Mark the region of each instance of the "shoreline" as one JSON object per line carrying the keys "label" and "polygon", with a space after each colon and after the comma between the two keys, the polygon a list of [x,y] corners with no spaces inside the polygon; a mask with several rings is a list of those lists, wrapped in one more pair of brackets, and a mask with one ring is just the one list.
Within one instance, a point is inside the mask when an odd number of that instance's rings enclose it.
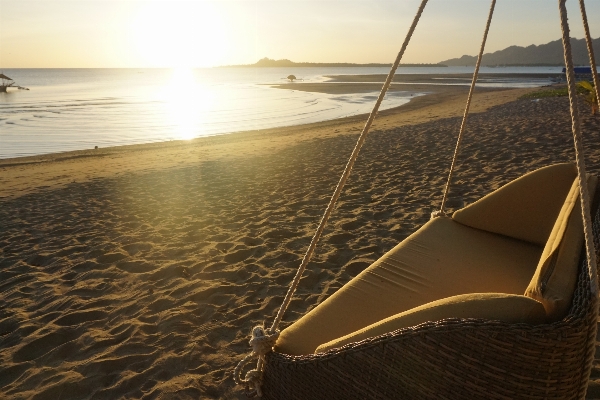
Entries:
{"label": "shoreline", "polygon": [[[272,152],[312,139],[358,134],[362,130],[367,114],[353,116],[307,124],[230,133],[192,139],[119,146],[4,159],[0,160],[0,199],[14,198],[40,189],[54,189],[68,184],[121,175],[127,173],[150,171],[162,168],[174,168],[224,158],[252,156]],[[371,131],[384,130],[394,127],[417,124],[435,119],[462,116],[468,88],[447,85],[434,93],[416,97],[407,104],[379,112]],[[512,101],[538,88],[521,89],[479,89],[475,92],[470,113],[482,113],[491,107]]]}
{"label": "shoreline", "polygon": [[[353,73],[351,69],[345,72],[340,70],[320,70],[309,76],[305,82],[279,86],[284,82],[277,73],[241,78],[235,74],[196,76],[194,81],[201,87],[177,86],[177,90],[161,92],[167,86],[173,84],[175,77],[165,73],[155,75],[121,74],[105,74],[106,85],[93,84],[86,89],[80,84],[95,75],[78,73],[53,74],[52,78],[66,86],[51,90],[6,97],[0,105],[0,124],[3,128],[1,159],[8,159],[70,151],[93,149],[96,145],[100,147],[140,144],[191,138],[195,135],[218,135],[241,131],[289,126],[340,118],[357,113],[369,113],[371,99],[379,93],[384,75],[377,75],[381,69],[356,70],[357,75],[342,75]],[[408,101],[413,96],[436,92],[463,90],[470,84],[471,74],[455,72],[451,74],[434,74],[424,73],[396,75],[388,96],[382,107],[391,108]],[[512,84],[516,86],[549,84],[548,74],[516,73],[504,74],[481,73],[479,91],[488,90],[486,86]],[[212,83],[230,82],[229,89],[211,88]],[[125,88],[117,84],[125,77],[132,80],[131,87]],[[156,98],[146,93],[147,87],[144,83],[152,82],[152,93],[161,93]],[[495,83],[485,82],[488,76],[505,76]],[[203,92],[203,85],[207,85],[206,96],[191,94]],[[286,93],[272,89],[278,87],[292,90]],[[237,101],[234,94],[239,94],[242,100]],[[31,77],[35,86],[36,74]]]}

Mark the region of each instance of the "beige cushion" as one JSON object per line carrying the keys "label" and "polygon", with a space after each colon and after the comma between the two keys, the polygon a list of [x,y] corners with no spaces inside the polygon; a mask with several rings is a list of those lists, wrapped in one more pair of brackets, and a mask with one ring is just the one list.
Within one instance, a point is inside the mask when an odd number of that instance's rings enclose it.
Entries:
{"label": "beige cushion", "polygon": [[537,324],[545,322],[546,313],[542,304],[528,297],[523,296],[494,293],[478,293],[455,296],[432,302],[395,315],[342,337],[323,344],[316,349],[316,353],[326,351],[330,349],[340,347],[346,344],[359,341],[404,328],[415,326],[430,321],[437,321],[449,318],[478,318],[496,320],[509,323],[524,323]]}
{"label": "beige cushion", "polygon": [[282,332],[275,346],[277,351],[293,355],[312,354],[319,345],[344,336],[386,318],[436,300],[468,293],[503,293],[519,295],[523,294],[534,273],[542,251],[542,247],[503,236],[467,227],[445,217],[440,217],[429,222],[378,260],[318,306]]}
{"label": "beige cushion", "polygon": [[[575,179],[565,201],[544,249],[535,273],[526,291],[525,295],[537,300],[543,304],[550,320],[555,321],[563,318],[569,310],[576,284],[577,278],[578,265],[584,239],[580,200],[578,179]],[[597,181],[597,177],[590,176],[588,180],[589,196],[593,196]]]}
{"label": "beige cushion", "polygon": [[500,234],[538,244],[544,246],[548,238],[571,185],[576,176],[576,167],[572,164],[556,164],[533,171],[515,180],[464,208],[455,212],[452,217],[456,221],[468,226]]}

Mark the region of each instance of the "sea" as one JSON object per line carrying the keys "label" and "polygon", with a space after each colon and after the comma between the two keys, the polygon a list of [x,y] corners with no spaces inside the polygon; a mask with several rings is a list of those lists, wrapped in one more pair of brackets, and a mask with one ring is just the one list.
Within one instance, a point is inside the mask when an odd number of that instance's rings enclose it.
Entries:
{"label": "sea", "polygon": [[[358,67],[330,68],[239,68],[170,69],[6,69],[1,71],[27,90],[12,88],[6,93],[0,93],[0,159],[123,145],[188,139],[234,132],[297,125],[369,113],[379,93],[334,94],[316,93],[274,88],[269,85],[285,83],[288,75],[293,74],[304,82],[327,82],[331,75],[387,74],[390,68]],[[548,73],[560,75],[561,67],[521,67],[489,68],[483,67],[480,73],[511,74],[540,74],[540,78],[518,79],[514,78],[482,80],[480,85],[491,87],[530,87],[551,84]],[[439,74],[472,73],[473,67],[402,67],[396,74]],[[400,106],[416,96],[424,94],[407,91],[394,91],[388,93],[382,105],[381,110]],[[457,84],[453,81],[440,79],[440,85]]]}

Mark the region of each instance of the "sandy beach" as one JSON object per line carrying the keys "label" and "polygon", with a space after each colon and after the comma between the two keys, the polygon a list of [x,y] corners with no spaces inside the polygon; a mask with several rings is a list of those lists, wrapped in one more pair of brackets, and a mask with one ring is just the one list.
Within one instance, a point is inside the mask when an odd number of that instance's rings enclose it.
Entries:
{"label": "sandy beach", "polygon": [[[192,140],[118,147],[0,160],[0,397],[14,399],[220,398],[231,399],[244,398],[232,380],[232,368],[247,351],[250,328],[263,320],[271,323],[364,123],[365,115],[307,125],[238,133]],[[464,106],[467,87],[451,86],[397,108],[380,113],[321,241],[281,326],[285,328],[422,225],[439,205]],[[574,160],[568,98],[520,99],[522,95],[537,89],[487,90],[476,92],[448,205],[456,210],[528,171],[553,163]],[[588,171],[600,175],[600,117],[590,115],[589,105],[580,104]],[[600,398],[600,357],[595,362],[587,398]],[[296,83],[293,90],[316,90]],[[342,90],[361,90],[350,86]]]}

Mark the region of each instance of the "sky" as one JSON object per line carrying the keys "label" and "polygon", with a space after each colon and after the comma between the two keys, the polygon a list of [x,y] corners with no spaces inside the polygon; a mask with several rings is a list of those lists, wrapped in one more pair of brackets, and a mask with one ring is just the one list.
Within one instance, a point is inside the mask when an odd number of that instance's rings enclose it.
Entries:
{"label": "sky", "polygon": [[[172,0],[0,0],[0,68],[120,68],[199,67],[254,63],[264,57],[305,62],[391,63],[395,58],[421,0],[273,0],[269,1],[199,0],[178,1]],[[435,63],[451,58],[477,54],[490,4],[488,0],[429,0],[418,26],[403,59],[403,63]],[[512,45],[526,46],[543,44],[561,38],[557,0],[498,0],[485,52],[500,50]],[[592,38],[600,37],[600,1],[588,0],[586,4]],[[583,38],[583,32],[577,0],[567,1],[572,37]]]}

